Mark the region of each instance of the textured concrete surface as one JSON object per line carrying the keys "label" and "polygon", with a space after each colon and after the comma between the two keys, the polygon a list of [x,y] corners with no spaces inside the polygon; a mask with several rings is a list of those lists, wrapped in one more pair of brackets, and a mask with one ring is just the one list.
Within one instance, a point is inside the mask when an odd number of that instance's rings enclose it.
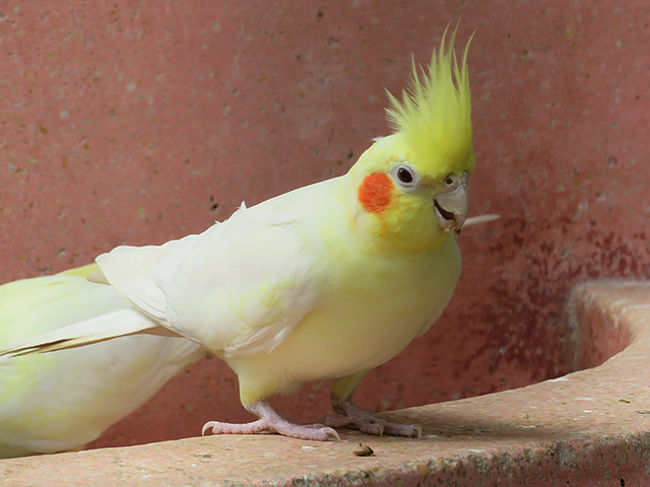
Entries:
{"label": "textured concrete surface", "polygon": [[[0,2],[0,155],[0,250],[3,256],[0,281],[46,273],[91,261],[97,254],[120,244],[158,243],[209,227],[213,219],[226,217],[244,199],[251,204],[293,188],[344,172],[375,135],[386,134],[384,86],[395,93],[404,86],[411,54],[425,62],[448,22],[462,16],[458,37],[461,42],[476,28],[469,59],[473,98],[477,166],[470,189],[471,213],[502,213],[502,220],[465,231],[460,240],[465,264],[453,302],[437,325],[392,361],[369,374],[358,392],[358,401],[369,408],[387,410],[462,398],[525,385],[566,374],[582,361],[594,365],[612,350],[577,350],[577,337],[562,317],[571,286],[592,278],[650,278],[648,251],[649,110],[647,89],[648,5],[647,0],[574,2],[448,1],[417,2],[361,0],[323,3],[261,0],[230,2],[105,1],[87,2],[36,0],[28,2]],[[94,446],[114,446],[193,436],[207,419],[238,421],[249,418],[238,403],[235,377],[217,359],[203,361],[175,380],[145,407],[108,431]],[[306,422],[329,410],[325,385],[308,383],[298,394],[275,401],[282,414]]]}
{"label": "textured concrete surface", "polygon": [[[650,300],[650,283],[601,282],[583,285],[574,290],[568,318],[577,326],[587,361],[593,355],[586,350],[604,350],[612,337],[626,337],[620,343],[625,348],[602,365],[530,386],[484,396],[403,410],[386,415],[397,420],[424,424],[424,435],[422,439],[377,438],[352,432],[343,433],[341,442],[308,442],[271,435],[202,437],[121,448],[109,448],[0,461],[0,478],[9,485],[53,485],[77,486],[96,485],[140,486],[145,485],[365,485],[544,486],[565,485],[589,487],[650,485]],[[361,457],[354,455],[360,441],[374,449],[374,456]]]}

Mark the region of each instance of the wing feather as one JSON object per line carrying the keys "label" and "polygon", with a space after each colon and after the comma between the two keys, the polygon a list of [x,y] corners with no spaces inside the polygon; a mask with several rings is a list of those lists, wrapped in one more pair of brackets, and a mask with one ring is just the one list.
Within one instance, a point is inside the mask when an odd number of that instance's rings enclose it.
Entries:
{"label": "wing feather", "polygon": [[[243,206],[226,221],[214,225],[200,235],[193,235],[155,247],[119,247],[96,260],[109,282],[138,308],[164,326],[214,351],[227,355],[252,354],[269,352],[282,343],[304,316],[315,306],[317,284],[312,267],[313,256],[306,243],[309,239],[298,215],[285,209],[280,200],[271,201],[248,209]],[[294,202],[291,208],[302,207]]]}

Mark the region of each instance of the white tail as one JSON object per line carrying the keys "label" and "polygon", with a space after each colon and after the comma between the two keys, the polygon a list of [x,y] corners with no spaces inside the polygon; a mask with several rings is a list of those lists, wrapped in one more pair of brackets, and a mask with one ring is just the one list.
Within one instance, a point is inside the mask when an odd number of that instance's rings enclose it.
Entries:
{"label": "white tail", "polygon": [[119,337],[141,333],[160,335],[179,336],[161,327],[141,313],[133,309],[125,309],[108,313],[66,326],[37,336],[25,342],[0,351],[0,356],[9,356],[13,357],[33,353],[42,353],[82,346]]}

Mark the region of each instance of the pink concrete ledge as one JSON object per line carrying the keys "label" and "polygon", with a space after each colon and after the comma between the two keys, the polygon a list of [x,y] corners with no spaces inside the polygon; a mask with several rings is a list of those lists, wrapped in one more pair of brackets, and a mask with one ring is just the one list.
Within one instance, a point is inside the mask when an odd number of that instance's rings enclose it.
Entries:
{"label": "pink concrete ledge", "polygon": [[[341,442],[318,443],[295,440],[272,435],[200,437],[121,448],[109,448],[0,461],[0,478],[7,485],[85,486],[89,485],[152,486],[183,485],[455,485],[460,486],[493,485],[650,486],[650,282],[594,282],[576,287],[570,300],[568,316],[576,333],[576,367],[603,364],[527,387],[468,399],[408,409],[386,414],[400,421],[422,423],[426,430],[422,439],[375,438],[354,432],[343,432]],[[360,441],[374,449],[374,456],[355,456]]]}

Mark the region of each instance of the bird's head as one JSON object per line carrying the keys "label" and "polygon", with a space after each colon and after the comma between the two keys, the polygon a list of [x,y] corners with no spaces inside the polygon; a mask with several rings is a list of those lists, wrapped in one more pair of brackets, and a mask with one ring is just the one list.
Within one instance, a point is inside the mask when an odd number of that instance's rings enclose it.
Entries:
{"label": "bird's head", "polygon": [[472,143],[471,104],[468,74],[466,63],[469,41],[459,62],[453,49],[454,31],[447,46],[444,35],[439,49],[433,53],[429,66],[419,72],[413,62],[411,85],[403,92],[401,101],[389,93],[388,120],[394,130],[391,135],[377,139],[373,145],[365,151],[349,172],[356,190],[356,204],[355,221],[385,241],[404,249],[416,250],[441,244],[451,232],[458,232],[465,221],[467,210],[467,182],[475,164]]}

